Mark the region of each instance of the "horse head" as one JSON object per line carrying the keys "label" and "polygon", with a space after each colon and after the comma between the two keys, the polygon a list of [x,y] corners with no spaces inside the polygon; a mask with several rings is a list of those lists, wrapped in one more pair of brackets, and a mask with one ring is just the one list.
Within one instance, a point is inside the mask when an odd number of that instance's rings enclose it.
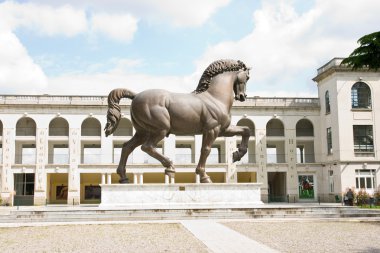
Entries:
{"label": "horse head", "polygon": [[244,102],[247,96],[246,91],[246,84],[249,79],[250,78],[249,73],[250,68],[247,68],[247,69],[239,71],[237,75],[237,77],[234,86],[235,100],[240,100],[238,101]]}

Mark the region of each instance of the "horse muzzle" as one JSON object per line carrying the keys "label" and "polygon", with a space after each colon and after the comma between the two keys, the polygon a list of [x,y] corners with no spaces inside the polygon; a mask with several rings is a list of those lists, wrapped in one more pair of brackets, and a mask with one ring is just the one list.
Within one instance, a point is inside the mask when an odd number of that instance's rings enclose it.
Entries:
{"label": "horse muzzle", "polygon": [[237,100],[243,102],[246,100],[247,95],[242,93],[235,95],[235,100]]}

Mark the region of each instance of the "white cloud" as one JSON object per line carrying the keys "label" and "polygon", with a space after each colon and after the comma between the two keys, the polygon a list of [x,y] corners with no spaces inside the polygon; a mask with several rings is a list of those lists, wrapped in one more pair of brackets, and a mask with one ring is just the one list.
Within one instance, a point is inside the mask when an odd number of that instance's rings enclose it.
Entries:
{"label": "white cloud", "polygon": [[[315,84],[310,80],[318,67],[337,56],[347,56],[355,48],[357,39],[363,35],[377,30],[380,19],[378,12],[380,8],[380,1],[368,0],[347,3],[347,1],[339,0],[332,1],[318,0],[312,9],[302,14],[298,14],[290,1],[264,1],[261,8],[253,13],[254,28],[250,34],[237,41],[225,41],[209,47],[201,58],[196,61],[198,74],[214,59],[227,58],[240,59],[253,67],[250,83],[258,93],[265,94],[269,89],[278,93],[289,94],[289,90],[293,90],[295,94],[309,93],[312,88],[316,93]],[[362,20],[361,16],[366,16]]]}
{"label": "white cloud", "polygon": [[0,22],[3,26],[13,30],[19,27],[23,27],[35,31],[41,34],[50,36],[57,35],[73,36],[86,31],[87,27],[86,13],[82,10],[77,10],[72,7],[67,5],[55,8],[49,6],[29,3],[23,3],[23,4],[12,2],[4,2],[0,4],[0,14],[1,20]]}
{"label": "white cloud", "polygon": [[[79,74],[68,74],[56,77],[50,78],[49,83],[48,93],[53,94],[88,95],[90,90],[92,95],[107,95],[113,88],[126,88],[136,92],[140,92],[147,89],[165,89],[174,92],[191,92],[195,89],[194,82],[190,77],[170,76],[155,76],[140,74],[125,73],[118,71],[110,71],[106,72],[89,74],[85,73]],[[67,84],[72,85],[68,91]]]}
{"label": "white cloud", "polygon": [[34,63],[24,47],[12,32],[1,29],[0,30],[0,85],[2,92],[22,92],[23,94],[38,93],[42,90],[47,87],[47,79],[39,65]]}
{"label": "white cloud", "polygon": [[137,30],[137,19],[132,16],[133,15],[127,14],[122,15],[114,14],[107,14],[104,13],[100,14],[95,14],[92,16],[91,25],[93,31],[101,33],[106,35],[113,39],[124,42],[130,42],[133,38],[133,36]]}
{"label": "white cloud", "polygon": [[200,0],[190,0],[182,1],[164,0],[160,1],[150,0],[141,1],[145,7],[151,8],[150,16],[155,20],[163,20],[175,26],[199,26],[206,22],[218,9],[227,5],[231,0],[212,0],[208,1]]}
{"label": "white cloud", "polygon": [[[202,0],[159,0],[161,1],[153,0],[110,0],[106,1],[102,0],[83,0],[79,1],[75,0],[69,0],[65,3],[69,3],[73,6],[78,6],[82,8],[88,8],[97,11],[107,11],[113,13],[127,12],[132,14],[140,19],[150,20],[153,23],[167,23],[174,26],[187,27],[193,27],[202,25],[219,9],[229,4],[232,0],[210,0],[206,1]],[[53,1],[45,0],[37,0],[38,2],[48,4],[60,4]]]}

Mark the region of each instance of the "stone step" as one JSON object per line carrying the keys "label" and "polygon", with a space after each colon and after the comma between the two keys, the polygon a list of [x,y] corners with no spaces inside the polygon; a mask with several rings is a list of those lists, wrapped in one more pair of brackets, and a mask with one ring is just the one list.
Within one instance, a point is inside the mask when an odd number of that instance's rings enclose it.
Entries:
{"label": "stone step", "polygon": [[291,207],[280,208],[266,207],[264,208],[238,208],[216,209],[139,209],[135,210],[115,209],[101,209],[97,208],[85,209],[52,209],[46,208],[46,210],[11,210],[8,215],[3,213],[0,217],[0,223],[44,222],[65,222],[88,221],[119,221],[142,220],[167,220],[190,219],[247,219],[251,218],[255,219],[270,218],[337,218],[380,217],[380,210],[361,209],[349,207],[315,207],[297,208]]}

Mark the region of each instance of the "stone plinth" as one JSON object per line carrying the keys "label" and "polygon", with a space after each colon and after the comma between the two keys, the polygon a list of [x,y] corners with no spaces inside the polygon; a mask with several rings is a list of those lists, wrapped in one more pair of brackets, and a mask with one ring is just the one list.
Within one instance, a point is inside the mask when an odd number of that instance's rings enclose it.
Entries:
{"label": "stone plinth", "polygon": [[261,184],[257,183],[242,183],[236,184],[215,183],[211,184],[144,184],[140,185],[132,184],[101,184],[101,202],[100,207],[123,207],[137,209],[165,209],[188,208],[243,208],[256,207],[264,203],[260,200],[260,188]]}

